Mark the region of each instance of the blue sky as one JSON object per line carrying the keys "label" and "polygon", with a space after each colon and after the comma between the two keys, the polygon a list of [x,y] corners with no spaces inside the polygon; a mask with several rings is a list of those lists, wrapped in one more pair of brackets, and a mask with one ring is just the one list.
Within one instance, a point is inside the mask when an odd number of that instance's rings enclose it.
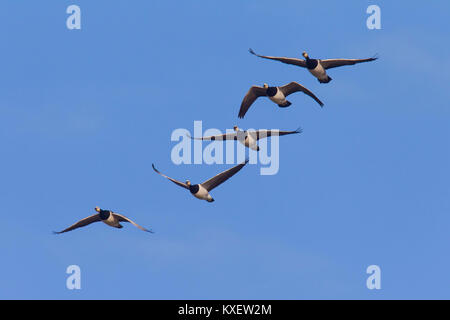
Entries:
{"label": "blue sky", "polygon": [[[450,52],[447,2],[415,3],[384,1],[312,1],[186,1],[14,1],[10,0],[0,3],[0,47],[2,54],[0,109],[0,211],[3,219],[0,235],[0,298],[49,299],[369,299],[450,298],[450,260],[448,253],[450,214],[450,117],[449,108]],[[172,130],[179,128],[193,129],[193,120],[203,120],[203,128],[276,128],[292,130],[301,125],[303,134],[280,138],[280,171],[274,176],[260,176],[259,165],[248,165],[232,179],[213,191],[214,204],[199,200],[152,172],[151,164],[177,179],[201,182],[231,165],[174,165],[170,158]],[[296,57],[305,49],[314,58],[360,58],[380,55],[376,62],[334,69],[329,72],[334,81],[323,85],[302,69],[256,58],[247,52],[249,47],[262,54]],[[292,81],[302,83],[326,103],[322,110],[304,94],[292,95],[292,107],[280,110],[268,101],[260,100],[242,120],[237,118],[240,102],[251,85],[265,83],[280,85]],[[119,231],[99,223],[59,236],[51,234],[92,213],[97,205],[126,215],[157,233],[149,235],[129,225]],[[73,3],[82,7],[82,30],[66,29],[66,8]],[[66,267],[73,264],[81,266],[82,290],[66,290]],[[366,8],[371,4],[380,5],[382,30],[366,29]],[[373,264],[380,265],[382,290],[366,289],[366,268]]]}

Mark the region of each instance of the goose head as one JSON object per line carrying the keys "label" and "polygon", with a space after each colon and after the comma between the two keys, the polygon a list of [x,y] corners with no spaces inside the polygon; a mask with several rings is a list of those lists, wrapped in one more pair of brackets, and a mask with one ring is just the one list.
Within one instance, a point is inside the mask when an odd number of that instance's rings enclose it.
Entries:
{"label": "goose head", "polygon": [[97,206],[96,205],[95,210],[96,212],[100,212],[102,210]]}
{"label": "goose head", "polygon": [[310,58],[309,57],[308,53],[304,51],[302,54],[302,56],[306,59]]}
{"label": "goose head", "polygon": [[267,83],[264,83],[263,86],[265,89],[268,89],[269,87]]}

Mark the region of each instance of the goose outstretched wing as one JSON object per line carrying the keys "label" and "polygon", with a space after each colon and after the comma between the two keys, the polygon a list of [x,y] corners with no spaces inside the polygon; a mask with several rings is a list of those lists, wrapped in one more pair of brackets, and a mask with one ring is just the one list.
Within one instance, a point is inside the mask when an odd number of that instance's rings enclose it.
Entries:
{"label": "goose outstretched wing", "polygon": [[285,135],[302,133],[304,131],[300,128],[296,129],[298,130],[290,131],[271,130],[263,129],[258,130],[255,132],[258,140],[263,138],[270,137],[274,135],[282,136]]}
{"label": "goose outstretched wing", "polygon": [[330,59],[320,60],[320,62],[324,69],[329,69],[342,66],[349,65],[353,65],[359,63],[374,61],[375,60],[379,58],[375,57],[371,57],[373,58],[361,59]]}
{"label": "goose outstretched wing", "polygon": [[152,166],[155,172],[156,172],[162,176],[168,179],[178,185],[184,188],[189,189],[189,187],[184,183],[176,180],[167,176],[159,171],[155,168],[154,164],[152,164]]}
{"label": "goose outstretched wing", "polygon": [[86,226],[92,223],[101,221],[100,215],[98,214],[94,214],[94,215],[87,217],[77,222],[71,226],[59,232],[54,232],[55,234],[59,234],[63,233],[82,227]]}
{"label": "goose outstretched wing", "polygon": [[144,231],[148,232],[153,233],[153,231],[147,229],[139,225],[130,219],[123,215],[117,213],[113,213],[114,216],[121,222],[128,222],[130,223],[141,230]]}
{"label": "goose outstretched wing", "polygon": [[241,104],[238,116],[239,118],[243,118],[246,113],[250,107],[258,97],[262,96],[266,96],[266,91],[267,90],[262,87],[256,86],[252,86],[247,93],[244,98]]}
{"label": "goose outstretched wing", "polygon": [[296,82],[292,82],[288,84],[280,87],[279,88],[283,93],[286,96],[296,92],[301,91],[306,94],[312,98],[321,106],[323,106],[323,103],[309,90],[305,87]]}
{"label": "goose outstretched wing", "polygon": [[201,184],[203,187],[209,191],[213,190],[213,189],[221,184],[233,176],[247,164],[248,160],[246,160],[246,161],[221,173],[206,181]]}
{"label": "goose outstretched wing", "polygon": [[236,140],[237,138],[237,133],[235,132],[230,132],[232,133],[228,133],[220,135],[211,136],[197,137],[193,137],[188,134],[186,135],[190,138],[194,140],[212,141],[216,141],[216,140],[220,141],[225,140]]}
{"label": "goose outstretched wing", "polygon": [[306,67],[306,63],[305,60],[301,59],[293,58],[282,57],[266,56],[261,55],[257,54],[250,48],[249,51],[252,54],[256,56],[261,58],[279,61],[283,63],[288,64],[295,65],[301,67]]}

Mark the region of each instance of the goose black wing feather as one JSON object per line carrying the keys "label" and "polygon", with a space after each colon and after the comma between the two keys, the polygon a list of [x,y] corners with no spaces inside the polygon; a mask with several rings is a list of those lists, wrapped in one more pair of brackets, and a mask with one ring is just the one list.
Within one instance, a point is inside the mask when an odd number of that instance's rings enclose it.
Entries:
{"label": "goose black wing feather", "polygon": [[77,222],[71,226],[59,232],[54,232],[55,234],[59,234],[74,230],[75,229],[86,226],[92,223],[101,221],[100,215],[99,214],[95,214],[81,220]]}
{"label": "goose black wing feather", "polygon": [[284,57],[265,56],[257,54],[250,48],[249,51],[252,54],[256,56],[261,58],[268,59],[272,60],[279,61],[286,64],[295,65],[297,66],[306,68],[306,64],[305,60],[301,59]]}
{"label": "goose black wing feather", "polygon": [[243,168],[248,162],[248,160],[246,160],[246,161],[221,173],[206,181],[201,184],[203,187],[209,191],[213,190],[215,188],[230,178]]}
{"label": "goose black wing feather", "polygon": [[266,96],[266,91],[267,90],[262,87],[256,86],[252,86],[247,93],[244,98],[241,104],[238,116],[239,118],[243,118],[246,113],[250,107],[258,97],[262,96]]}
{"label": "goose black wing feather", "polygon": [[120,222],[128,222],[130,223],[141,230],[144,231],[151,233],[153,233],[153,231],[151,230],[149,230],[139,225],[130,219],[123,215],[117,213],[113,213],[113,215],[117,217]]}
{"label": "goose black wing feather", "polygon": [[212,136],[194,137],[193,137],[188,134],[186,135],[190,138],[194,140],[211,141],[216,141],[229,140],[233,140],[235,139],[237,134],[234,132],[230,133],[228,133],[220,135]]}
{"label": "goose black wing feather", "polygon": [[373,61],[379,59],[376,57],[371,57],[373,58],[361,59],[332,59],[320,60],[320,62],[324,69],[329,69],[337,67],[349,65],[353,65],[359,63],[368,62]]}
{"label": "goose black wing feather", "polygon": [[312,98],[321,106],[323,106],[323,105],[322,101],[317,98],[312,92],[305,87],[296,82],[292,82],[279,88],[283,93],[286,96],[296,92],[301,91],[306,94]]}
{"label": "goose black wing feather", "polygon": [[162,173],[155,168],[154,164],[152,164],[153,169],[155,172],[168,179],[174,183],[184,188],[189,189],[189,188],[185,183],[181,182],[169,177],[166,175]]}
{"label": "goose black wing feather", "polygon": [[256,131],[256,135],[258,140],[263,138],[270,137],[276,134],[276,135],[280,136],[294,134],[302,133],[302,129],[301,128],[297,128],[299,129],[292,131],[288,131],[270,130],[264,130],[264,129]]}

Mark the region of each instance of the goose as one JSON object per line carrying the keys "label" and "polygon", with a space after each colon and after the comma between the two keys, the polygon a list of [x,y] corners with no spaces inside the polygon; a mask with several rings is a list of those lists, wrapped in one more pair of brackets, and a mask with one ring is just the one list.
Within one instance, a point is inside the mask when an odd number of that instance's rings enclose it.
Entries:
{"label": "goose", "polygon": [[101,221],[110,226],[116,228],[124,228],[119,222],[128,222],[132,224],[141,230],[148,232],[153,233],[153,231],[147,229],[137,224],[130,219],[120,214],[107,210],[100,209],[99,207],[95,207],[96,214],[92,215],[81,220],[77,222],[71,226],[59,232],[54,232],[55,234],[59,234],[63,233],[82,227],[86,226],[92,223]]}
{"label": "goose", "polygon": [[188,135],[191,139],[207,141],[222,140],[237,140],[247,147],[253,150],[257,151],[261,150],[257,144],[257,141],[263,138],[269,137],[273,135],[283,136],[284,135],[303,133],[301,127],[294,131],[290,131],[270,130],[262,129],[254,131],[245,131],[241,130],[238,126],[234,126],[233,128],[235,132],[233,133],[228,133],[220,135],[194,138]]}
{"label": "goose", "polygon": [[327,75],[326,70],[337,67],[348,65],[353,65],[358,63],[367,62],[373,61],[379,58],[375,57],[364,59],[327,59],[323,60],[319,59],[311,59],[306,51],[301,54],[306,60],[294,58],[281,57],[265,56],[257,54],[250,48],[249,51],[252,54],[261,58],[269,59],[279,61],[288,64],[296,65],[297,66],[307,68],[310,73],[317,78],[320,83],[328,83],[333,79]]}
{"label": "goose", "polygon": [[280,107],[289,107],[292,103],[285,99],[289,95],[296,92],[301,91],[306,94],[313,98],[321,107],[324,104],[309,90],[303,86],[296,82],[291,82],[283,86],[278,87],[274,87],[270,86],[266,83],[264,83],[263,87],[257,86],[252,86],[247,93],[242,101],[238,116],[239,118],[243,118],[246,113],[250,107],[257,98],[262,96],[266,96],[272,101]]}
{"label": "goose", "polygon": [[152,166],[155,172],[168,179],[173,182],[179,186],[189,190],[193,196],[201,200],[205,200],[209,202],[215,201],[209,193],[212,190],[230,178],[243,168],[248,162],[248,159],[246,161],[221,173],[206,181],[202,183],[198,184],[193,184],[188,180],[184,183],[171,178],[162,173],[155,168],[154,163]]}

